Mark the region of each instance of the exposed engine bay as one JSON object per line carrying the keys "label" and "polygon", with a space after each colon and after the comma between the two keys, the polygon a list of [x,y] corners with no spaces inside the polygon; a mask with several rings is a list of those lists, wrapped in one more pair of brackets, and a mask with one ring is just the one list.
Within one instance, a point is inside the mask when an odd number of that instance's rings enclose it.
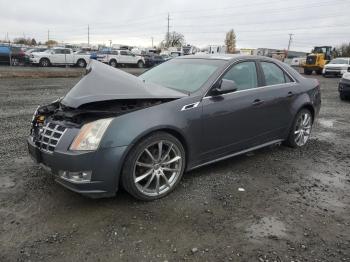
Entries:
{"label": "exposed engine bay", "polygon": [[153,106],[168,102],[175,99],[126,99],[122,100],[115,100],[95,102],[85,104],[77,108],[68,107],[64,105],[58,99],[51,104],[39,107],[35,113],[32,123],[33,127],[39,126],[48,121],[53,122],[59,121],[65,126],[69,127],[70,126],[79,127],[88,122],[103,118],[114,117],[131,112]]}

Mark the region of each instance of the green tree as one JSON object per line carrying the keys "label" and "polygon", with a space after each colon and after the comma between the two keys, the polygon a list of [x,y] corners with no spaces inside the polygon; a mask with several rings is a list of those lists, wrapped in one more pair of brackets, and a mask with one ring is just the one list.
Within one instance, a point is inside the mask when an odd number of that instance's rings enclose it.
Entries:
{"label": "green tree", "polygon": [[236,50],[236,35],[233,29],[230,30],[230,31],[226,33],[225,46],[226,44],[227,49],[227,53],[234,54]]}

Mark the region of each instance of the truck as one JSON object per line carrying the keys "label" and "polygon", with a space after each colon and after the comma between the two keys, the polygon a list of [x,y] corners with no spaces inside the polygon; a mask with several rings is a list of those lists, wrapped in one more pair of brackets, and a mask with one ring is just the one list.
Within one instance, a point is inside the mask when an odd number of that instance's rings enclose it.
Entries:
{"label": "truck", "polygon": [[307,55],[306,60],[306,62],[302,64],[302,66],[304,70],[304,74],[309,75],[311,75],[314,70],[316,74],[321,75],[325,65],[332,59],[332,47],[330,46],[315,46],[311,53]]}
{"label": "truck", "polygon": [[35,65],[39,65],[43,67],[47,67],[51,65],[75,65],[82,68],[86,67],[90,60],[90,54],[75,52],[70,48],[66,48],[56,47],[47,50],[43,52],[35,52],[31,53],[30,58],[30,63]]}

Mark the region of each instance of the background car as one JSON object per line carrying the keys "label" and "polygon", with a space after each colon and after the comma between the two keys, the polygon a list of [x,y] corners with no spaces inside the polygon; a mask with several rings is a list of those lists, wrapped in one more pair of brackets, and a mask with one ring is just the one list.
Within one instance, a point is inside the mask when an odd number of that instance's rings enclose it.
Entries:
{"label": "background car", "polygon": [[338,88],[339,93],[341,101],[342,100],[350,99],[350,72],[345,72],[347,73],[344,73],[339,83]]}
{"label": "background car", "polygon": [[160,64],[168,60],[164,57],[163,56],[152,53],[148,53],[150,54],[143,55],[145,62],[145,66],[148,67],[152,67]]}
{"label": "background car", "polygon": [[145,63],[145,61],[143,57],[134,54],[128,50],[103,50],[105,51],[101,51],[97,52],[95,56],[96,60],[100,61],[100,62],[108,64],[113,67],[117,67],[119,65],[135,65],[140,68],[144,67]]}
{"label": "background car", "polygon": [[340,57],[330,61],[329,63],[324,66],[323,72],[323,76],[327,77],[328,76],[342,76],[344,73],[349,72],[350,72],[350,58],[346,57]]}
{"label": "background car", "polygon": [[11,65],[9,64],[16,65],[23,64],[25,61],[25,54],[20,47],[17,47],[8,45],[0,44],[0,63]]}
{"label": "background car", "polygon": [[133,196],[142,200],[153,200],[169,194],[179,182],[184,172],[224,159],[270,145],[283,142],[292,147],[303,147],[309,139],[313,123],[320,109],[321,99],[318,80],[304,78],[292,68],[276,60],[263,57],[247,56],[216,56],[186,56],[175,58],[149,70],[139,77],[134,76],[92,60],[87,75],[61,100],[39,108],[34,115],[31,132],[27,141],[30,154],[39,162],[49,167],[55,173],[57,182],[74,191],[93,197],[114,196],[120,184]]}
{"label": "background car", "polygon": [[44,67],[47,67],[51,65],[75,65],[79,67],[84,68],[90,60],[90,54],[82,54],[74,52],[72,49],[68,48],[55,47],[47,50],[43,52],[32,52],[30,56],[30,63]]}

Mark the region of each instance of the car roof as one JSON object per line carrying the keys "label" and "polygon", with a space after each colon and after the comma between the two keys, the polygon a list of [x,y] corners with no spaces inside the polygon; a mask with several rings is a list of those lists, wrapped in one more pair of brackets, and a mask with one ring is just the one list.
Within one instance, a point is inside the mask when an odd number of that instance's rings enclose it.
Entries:
{"label": "car roof", "polygon": [[202,55],[187,55],[174,58],[177,59],[198,59],[217,60],[224,60],[226,61],[244,59],[262,59],[266,60],[275,61],[275,59],[263,56],[244,55],[238,54],[206,54]]}

